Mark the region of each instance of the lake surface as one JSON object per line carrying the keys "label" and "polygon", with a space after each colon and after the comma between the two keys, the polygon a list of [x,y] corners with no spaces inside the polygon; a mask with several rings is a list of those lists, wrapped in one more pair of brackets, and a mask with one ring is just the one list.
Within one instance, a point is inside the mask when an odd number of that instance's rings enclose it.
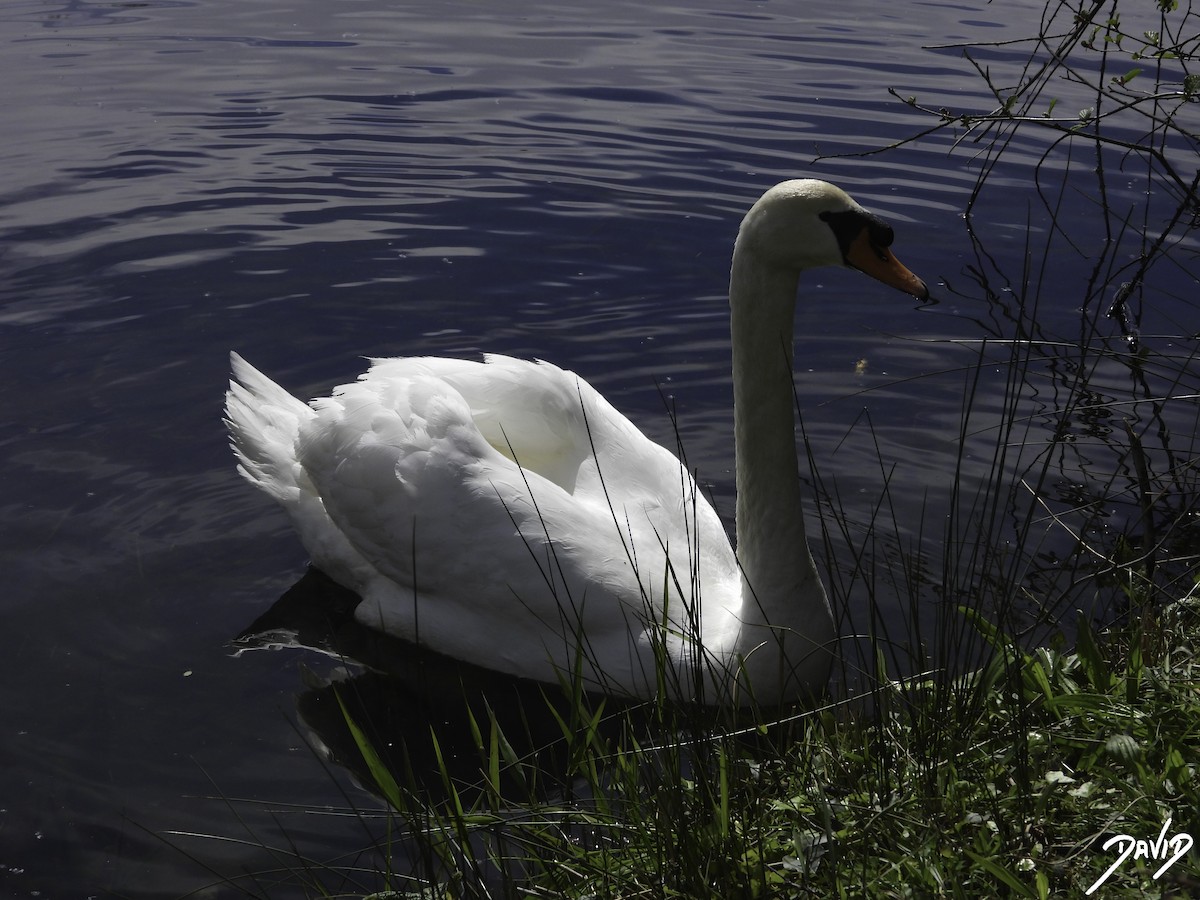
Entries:
{"label": "lake surface", "polygon": [[[733,514],[726,283],[731,245],[742,212],[773,182],[802,174],[833,179],[896,227],[898,257],[929,282],[941,303],[924,308],[848,270],[811,273],[798,314],[797,387],[809,449],[830,499],[809,511],[819,557],[838,570],[853,543],[827,516],[872,521],[886,483],[897,544],[937,552],[955,465],[974,471],[960,435],[964,392],[978,375],[971,433],[985,436],[1006,402],[1010,291],[989,296],[969,274],[982,258],[963,225],[980,160],[942,131],[877,156],[844,157],[919,134],[932,120],[887,92],[976,109],[991,103],[959,51],[927,46],[1027,35],[1042,3],[848,1],[816,11],[806,4],[742,1],[688,8],[635,3],[440,3],[429,12],[381,0],[45,2],[13,0],[0,11],[4,180],[0,184],[0,328],[4,482],[0,764],[0,894],[13,897],[238,896],[222,879],[278,865],[264,843],[351,865],[366,842],[359,820],[314,811],[373,803],[346,775],[320,766],[294,708],[301,661],[325,673],[333,664],[304,651],[233,654],[229,644],[304,572],[305,556],[281,512],[236,476],[220,419],[231,348],[303,398],[355,377],[365,356],[498,353],[550,359],[583,375],[652,436],[674,447],[675,430],[724,514]],[[1019,277],[1029,245],[1046,246],[1032,171],[1046,144],[1022,139],[1010,146],[972,217],[993,265]],[[1034,272],[1043,298],[1037,321],[1048,341],[1071,341],[1102,317],[1080,306],[1074,287],[1090,271],[1084,252]],[[1196,291],[1183,273],[1161,303],[1143,309],[1143,338],[1190,361]],[[1025,432],[1038,443],[1057,388],[1049,380]],[[1106,398],[1128,389],[1120,366],[1091,375]],[[1081,246],[1101,227],[1075,194]],[[850,589],[845,634],[862,627]],[[1020,50],[993,49],[993,65],[1021,60]],[[900,597],[880,615],[906,621]],[[1176,418],[1195,434],[1195,409]]]}

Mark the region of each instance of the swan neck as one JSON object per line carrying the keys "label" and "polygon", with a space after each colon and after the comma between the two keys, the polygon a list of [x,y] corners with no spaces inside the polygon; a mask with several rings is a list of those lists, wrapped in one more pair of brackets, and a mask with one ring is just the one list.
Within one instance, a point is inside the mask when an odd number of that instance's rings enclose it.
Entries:
{"label": "swan neck", "polygon": [[804,600],[820,590],[820,603],[826,603],[805,538],[801,487],[796,457],[794,397],[792,376],[794,316],[800,271],[771,264],[740,244],[735,250],[730,286],[737,500],[736,520],[737,552],[744,579],[743,620],[748,622],[761,617],[774,624],[803,615]]}

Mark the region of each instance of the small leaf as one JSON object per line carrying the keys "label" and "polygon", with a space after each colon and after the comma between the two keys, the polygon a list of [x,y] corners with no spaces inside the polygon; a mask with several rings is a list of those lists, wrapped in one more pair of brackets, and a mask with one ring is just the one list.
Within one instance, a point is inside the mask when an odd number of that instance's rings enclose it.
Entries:
{"label": "small leaf", "polygon": [[1068,790],[1068,795],[1076,799],[1082,800],[1086,800],[1096,791],[1097,787],[1096,783],[1092,781],[1085,781],[1077,787]]}
{"label": "small leaf", "polygon": [[1073,784],[1077,780],[1060,770],[1047,771],[1045,778],[1046,782],[1052,784]]}
{"label": "small leaf", "polygon": [[1131,735],[1123,733],[1110,736],[1105,744],[1105,752],[1111,757],[1126,763],[1135,763],[1141,756],[1141,749],[1139,744]]}

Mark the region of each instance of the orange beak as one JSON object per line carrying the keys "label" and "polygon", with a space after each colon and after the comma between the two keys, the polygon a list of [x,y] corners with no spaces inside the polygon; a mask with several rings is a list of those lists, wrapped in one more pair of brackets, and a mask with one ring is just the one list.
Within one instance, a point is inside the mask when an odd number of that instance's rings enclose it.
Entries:
{"label": "orange beak", "polygon": [[887,285],[902,291],[916,298],[924,301],[929,299],[929,292],[925,283],[902,264],[887,247],[881,247],[871,242],[868,229],[863,228],[850,244],[846,254],[847,262],[853,267]]}

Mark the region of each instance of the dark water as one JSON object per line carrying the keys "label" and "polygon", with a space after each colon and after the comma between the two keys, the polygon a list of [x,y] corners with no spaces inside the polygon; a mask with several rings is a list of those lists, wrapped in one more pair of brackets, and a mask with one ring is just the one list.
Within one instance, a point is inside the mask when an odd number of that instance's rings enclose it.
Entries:
{"label": "dark water", "polygon": [[[295,720],[302,653],[231,654],[228,643],[301,575],[306,558],[280,513],[235,476],[219,417],[231,348],[304,397],[355,376],[365,355],[495,352],[552,359],[584,375],[656,439],[675,441],[663,394],[674,404],[685,448],[725,511],[732,511],[725,279],[737,219],[765,187],[804,173],[836,181],[896,226],[898,254],[944,301],[925,311],[850,272],[816,272],[802,287],[798,387],[812,454],[849,513],[866,520],[887,478],[903,523],[945,491],[958,453],[964,374],[978,363],[978,340],[1004,316],[963,273],[978,261],[962,221],[978,166],[942,132],[877,157],[829,158],[882,146],[928,127],[928,118],[888,94],[987,105],[959,52],[923,46],[1024,34],[1017,6],[932,1],[896,7],[854,0],[816,10],[809,4],[733,2],[691,9],[640,4],[439,3],[430,14],[392,2],[23,2],[0,10],[3,143],[0,218],[4,593],[0,594],[0,895],[16,897],[175,896],[278,861],[258,846],[295,844],[318,859],[348,861],[366,841],[358,821],[309,810],[373,802],[347,779],[322,770]],[[1031,169],[1044,145],[1015,143],[974,220],[993,257],[1019,274],[1035,200]],[[1146,334],[1190,333],[1195,285],[1186,280],[1141,322]],[[1080,304],[1046,302],[1039,319],[1049,335],[1078,335]],[[1087,270],[1084,258],[1038,272],[1049,299]],[[1006,354],[983,370],[980,411],[998,409]],[[1122,371],[1094,377],[1119,389]]]}

